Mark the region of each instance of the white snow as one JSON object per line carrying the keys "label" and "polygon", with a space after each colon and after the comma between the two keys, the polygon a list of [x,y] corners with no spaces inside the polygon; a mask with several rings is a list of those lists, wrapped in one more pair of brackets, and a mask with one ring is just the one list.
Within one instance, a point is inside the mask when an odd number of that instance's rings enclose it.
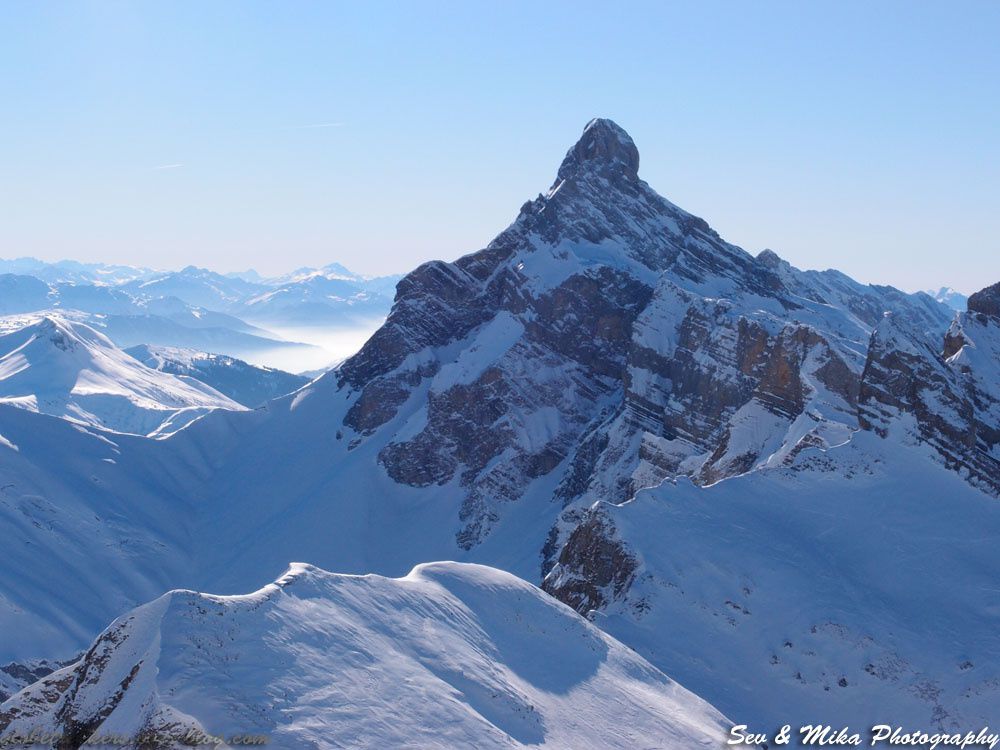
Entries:
{"label": "white snow", "polygon": [[[76,671],[91,681],[54,702],[41,698],[39,714],[13,721],[4,731],[14,733],[37,729],[60,732],[59,713],[79,718],[108,713],[93,732],[129,736],[170,721],[180,723],[179,734],[195,728],[216,737],[267,736],[270,746],[285,748],[340,747],[375,748],[418,747],[427,749],[541,747],[571,750],[651,747],[716,748],[730,725],[716,710],[663,675],[639,656],[533,586],[495,568],[453,563],[419,565],[403,578],[334,575],[308,565],[295,564],[275,583],[246,596],[216,596],[176,590],[118,619],[95,644],[92,658],[103,667],[70,666],[50,677],[50,682]],[[3,708],[33,705],[45,682],[14,696]]]}
{"label": "white snow", "polygon": [[202,383],[182,379],[146,367],[116,347],[103,335],[85,325],[54,317],[48,317],[0,336],[0,401],[31,410],[63,417],[85,424],[120,432],[163,435],[181,428],[214,408],[241,410],[245,408]]}
{"label": "white snow", "polygon": [[1000,645],[994,635],[1000,622],[1000,562],[995,549],[1000,537],[1000,505],[933,461],[926,446],[909,449],[861,432],[846,446],[827,451],[805,450],[795,468],[750,473],[702,489],[685,480],[644,491],[624,506],[599,505],[613,521],[617,535],[641,563],[628,596],[597,615],[595,622],[726,713],[735,722],[767,727],[816,723],[864,727],[879,723],[946,728],[992,725],[1000,692]]}
{"label": "white snow", "polygon": [[508,312],[501,312],[489,322],[470,335],[455,360],[444,365],[434,377],[431,386],[432,391],[443,392],[456,385],[472,383],[481,375],[485,368],[501,357],[520,339],[524,332],[524,326]]}

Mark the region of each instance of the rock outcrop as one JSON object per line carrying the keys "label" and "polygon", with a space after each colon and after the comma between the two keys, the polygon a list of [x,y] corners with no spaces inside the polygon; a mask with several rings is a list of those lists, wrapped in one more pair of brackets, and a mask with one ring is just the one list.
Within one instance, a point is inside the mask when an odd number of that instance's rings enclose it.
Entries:
{"label": "rock outcrop", "polygon": [[968,312],[994,318],[1000,320],[1000,283],[996,283],[970,296],[968,302]]}
{"label": "rock outcrop", "polygon": [[931,445],[946,466],[993,495],[1000,496],[1000,306],[1000,285],[994,285],[970,297],[968,312],[958,314],[943,338],[943,344],[936,346],[890,314],[874,331],[861,385],[859,421],[862,428],[873,430],[884,438],[894,432],[902,433],[904,439]]}

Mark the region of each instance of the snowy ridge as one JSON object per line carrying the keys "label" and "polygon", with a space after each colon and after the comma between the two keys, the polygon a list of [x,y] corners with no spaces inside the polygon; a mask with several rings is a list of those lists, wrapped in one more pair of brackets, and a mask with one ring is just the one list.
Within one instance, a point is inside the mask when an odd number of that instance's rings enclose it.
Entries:
{"label": "snowy ridge", "polygon": [[728,730],[728,723],[717,711],[664,676],[643,659],[531,585],[496,569],[451,563],[421,564],[403,579],[333,575],[308,565],[295,564],[275,583],[249,595],[222,597],[174,590],[114,621],[75,664],[59,670],[0,705],[0,734],[36,731],[72,736],[79,743],[92,736],[126,736],[172,746],[186,736],[267,736],[271,746],[283,748],[342,747],[502,748],[532,746],[559,748],[713,747]]}
{"label": "snowy ridge", "polygon": [[153,369],[172,374],[183,380],[192,380],[206,385],[248,408],[257,408],[268,401],[296,390],[311,379],[272,368],[255,366],[236,358],[189,349],[141,345],[127,349],[126,353]]}
{"label": "snowy ridge", "polygon": [[936,450],[938,459],[972,483],[995,497],[1000,497],[1000,377],[1000,317],[972,311],[958,315],[941,342],[935,346],[892,315],[887,315],[873,333],[859,399],[859,419],[862,427],[907,444],[928,444]]}
{"label": "snowy ridge", "polygon": [[201,382],[187,382],[144,366],[114,346],[105,336],[84,325],[48,316],[33,324],[0,336],[0,401],[34,411],[65,417],[84,424],[116,431],[145,435],[164,435],[177,430],[214,409],[240,410],[245,408]]}
{"label": "snowy ridge", "polygon": [[0,259],[0,274],[13,274],[31,276],[51,283],[80,283],[100,285],[116,285],[145,277],[154,273],[150,268],[98,263],[82,263],[77,261],[65,260],[51,263],[28,257],[14,259]]}

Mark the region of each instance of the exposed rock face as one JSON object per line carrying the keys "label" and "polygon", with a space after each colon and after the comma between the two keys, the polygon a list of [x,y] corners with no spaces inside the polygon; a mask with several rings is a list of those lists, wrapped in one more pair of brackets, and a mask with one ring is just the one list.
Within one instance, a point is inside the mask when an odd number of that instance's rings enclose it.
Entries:
{"label": "exposed rock face", "polygon": [[604,178],[611,180],[634,180],[638,179],[639,153],[631,137],[623,130],[610,120],[597,118],[587,124],[579,141],[569,152],[559,170],[558,175],[559,180],[571,179],[592,168]]}
{"label": "exposed rock face", "polygon": [[992,494],[1000,496],[1000,318],[988,312],[1000,290],[999,284],[970,297],[970,311],[958,315],[944,337],[943,354],[904,323],[888,315],[873,334],[862,383],[859,415],[861,426],[886,437],[893,430],[905,432],[908,437],[932,445],[946,465]]}
{"label": "exposed rock face", "polygon": [[[663,199],[638,178],[639,153],[628,134],[609,120],[593,120],[567,154],[548,193],[525,204],[515,222],[483,250],[452,263],[428,262],[399,282],[395,306],[385,325],[339,372],[341,387],[359,392],[344,421],[355,446],[380,431],[392,435],[378,457],[390,478],[415,488],[456,482],[462,492],[460,546],[469,549],[484,539],[502,517],[504,506],[525,496],[534,482],[557,472],[556,496],[563,502],[627,501],[637,490],[683,474],[707,485],[765,464],[779,465],[803,446],[842,444],[857,427],[856,404],[866,345],[872,326],[891,308],[939,336],[947,326],[947,312],[927,297],[906,295],[889,287],[865,287],[836,272],[802,273],[768,250],[756,258],[722,240],[707,224]],[[423,398],[426,403],[404,419],[401,408]]]}
{"label": "exposed rock face", "polygon": [[[138,654],[129,649],[119,653],[132,629],[132,618],[123,618],[103,633],[77,662],[40,679],[0,709],[0,730],[19,736],[29,736],[32,731],[61,739],[53,747],[72,749],[83,747],[87,741],[120,706],[144,664],[144,654]],[[171,745],[158,742],[150,744],[143,741],[144,735],[154,729],[164,729],[158,716],[151,715],[151,705],[138,704],[131,708],[137,716],[143,716],[142,729],[131,736],[135,747],[166,747]],[[172,736],[178,742],[188,729],[197,729],[197,724],[185,722],[174,727],[179,731],[158,734],[159,740]]]}
{"label": "exposed rock face", "polygon": [[1000,319],[1000,282],[973,294],[968,301],[968,312],[974,313]]}
{"label": "exposed rock face", "polygon": [[0,666],[0,703],[22,688],[39,680],[49,675],[56,670],[70,662],[51,662],[44,660],[39,660],[25,664],[13,662]]}
{"label": "exposed rock face", "polygon": [[[623,481],[613,465],[600,463],[599,453],[586,468],[591,474],[616,478],[605,496],[618,502],[682,473],[690,454],[675,449],[674,442],[682,436],[688,445],[716,446],[691,478],[706,484],[750,470],[760,453],[750,441],[739,443],[750,450],[733,451],[742,423],[725,415],[731,404],[752,404],[747,426],[767,430],[767,418],[796,420],[801,427],[818,420],[807,432],[789,430],[801,439],[773,453],[766,466],[792,466],[803,448],[830,448],[834,438],[848,439],[854,413],[859,428],[909,445],[931,445],[945,466],[988,493],[1000,496],[1000,318],[990,313],[991,295],[1000,292],[998,284],[970,297],[970,313],[960,313],[943,336],[943,350],[912,309],[901,314],[885,313],[871,336],[863,370],[859,375],[849,360],[841,358],[825,338],[809,327],[786,325],[774,338],[742,319],[727,332],[717,307],[715,321],[707,311],[694,319],[690,310],[678,329],[683,361],[637,347],[636,359],[660,379],[646,394],[659,394],[659,402],[628,389],[625,401],[628,427],[617,432],[643,429],[643,444],[633,481]],[[582,613],[626,599],[636,566],[619,561],[635,559],[635,554],[614,530],[614,521],[605,513],[594,509],[583,517],[571,512],[564,517],[563,546],[551,545],[545,589]],[[804,397],[811,391],[825,391],[826,409],[835,402],[844,421],[839,425],[818,419]],[[658,422],[665,403],[679,403],[670,422]],[[624,583],[607,588],[620,564]],[[708,375],[728,370],[735,377],[719,382]],[[734,341],[722,347],[709,334]],[[684,421],[690,413],[700,416],[697,422]],[[696,363],[690,352],[700,352],[702,361]],[[712,358],[712,368],[704,367],[706,355]],[[577,476],[570,471],[564,484]]]}
{"label": "exposed rock face", "polygon": [[632,583],[638,566],[635,556],[617,536],[612,519],[600,508],[588,512],[570,535],[558,558],[558,568],[544,580],[542,588],[582,614],[601,609],[624,596]]}

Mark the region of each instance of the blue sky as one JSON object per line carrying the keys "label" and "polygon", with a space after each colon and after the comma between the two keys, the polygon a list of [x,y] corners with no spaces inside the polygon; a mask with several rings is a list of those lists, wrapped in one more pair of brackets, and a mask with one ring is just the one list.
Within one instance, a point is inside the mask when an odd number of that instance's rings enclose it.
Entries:
{"label": "blue sky", "polygon": [[337,260],[364,273],[403,271],[431,257],[449,259],[480,248],[513,219],[521,203],[549,186],[563,154],[592,116],[612,117],[632,134],[641,152],[641,176],[672,201],[705,218],[728,239],[754,253],[767,246],[803,268],[837,267],[863,280],[914,289],[947,284],[968,292],[1000,279],[1000,3],[826,2],[697,3],[479,2],[388,3],[108,2],[9,2],[0,6],[3,40],[0,49],[0,257],[27,255],[177,267],[192,263],[229,271],[253,266],[264,273]]}

